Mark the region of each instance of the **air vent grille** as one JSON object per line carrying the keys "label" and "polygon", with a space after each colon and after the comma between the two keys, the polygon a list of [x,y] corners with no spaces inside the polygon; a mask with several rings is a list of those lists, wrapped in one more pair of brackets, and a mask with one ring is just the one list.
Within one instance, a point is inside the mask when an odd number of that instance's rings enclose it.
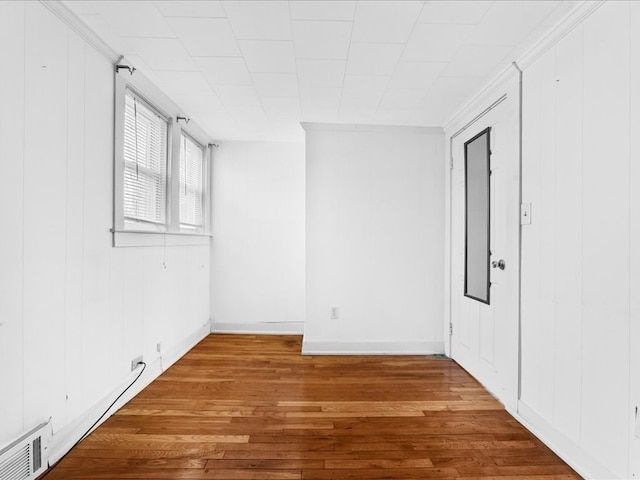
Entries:
{"label": "air vent grille", "polygon": [[41,437],[38,437],[33,440],[33,447],[32,451],[33,453],[33,471],[36,472],[41,468],[42,464]]}
{"label": "air vent grille", "polygon": [[10,444],[0,450],[0,480],[33,480],[46,469],[48,460],[47,451],[47,443],[50,436],[50,430],[49,421],[39,425],[18,438]]}
{"label": "air vent grille", "polygon": [[29,478],[31,473],[30,466],[30,445],[28,444],[18,450],[12,455],[0,463],[0,480],[25,480]]}

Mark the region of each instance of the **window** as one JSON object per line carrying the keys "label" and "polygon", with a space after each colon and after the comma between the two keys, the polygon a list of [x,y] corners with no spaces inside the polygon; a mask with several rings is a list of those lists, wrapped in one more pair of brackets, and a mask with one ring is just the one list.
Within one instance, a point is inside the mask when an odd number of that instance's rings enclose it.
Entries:
{"label": "window", "polygon": [[208,186],[210,148],[211,142],[209,136],[184,114],[178,106],[139,72],[123,64],[118,64],[115,75],[115,128],[113,245],[119,246],[208,245]]}
{"label": "window", "polygon": [[135,228],[162,228],[166,221],[167,161],[167,142],[168,124],[166,119],[140,99],[132,91],[127,90],[125,96],[124,129],[124,216],[126,224],[135,224]]}
{"label": "window", "polygon": [[188,136],[183,133],[180,138],[180,190],[179,194],[180,200],[180,224],[182,229],[191,230],[200,230],[203,226],[203,194],[204,148]]}

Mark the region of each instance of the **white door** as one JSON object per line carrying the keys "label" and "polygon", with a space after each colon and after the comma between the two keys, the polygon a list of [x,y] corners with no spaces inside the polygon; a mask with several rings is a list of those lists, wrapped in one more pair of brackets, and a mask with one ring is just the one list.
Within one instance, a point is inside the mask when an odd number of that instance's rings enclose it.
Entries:
{"label": "white door", "polygon": [[[516,407],[518,386],[518,332],[519,158],[518,117],[514,118],[507,98],[452,139],[451,206],[451,327],[451,356],[507,406]],[[485,180],[489,186],[487,196],[489,212],[488,217],[474,202],[473,194],[478,168],[473,166],[473,146],[478,140],[488,141],[489,145],[489,173]],[[485,265],[479,269],[477,253],[483,250],[487,253],[480,259]],[[488,294],[484,298],[482,284],[482,270]],[[465,143],[469,152],[469,165],[465,164]],[[466,181],[469,185],[469,193],[465,189]],[[470,203],[467,211],[466,194]],[[465,241],[466,233],[471,236]]]}

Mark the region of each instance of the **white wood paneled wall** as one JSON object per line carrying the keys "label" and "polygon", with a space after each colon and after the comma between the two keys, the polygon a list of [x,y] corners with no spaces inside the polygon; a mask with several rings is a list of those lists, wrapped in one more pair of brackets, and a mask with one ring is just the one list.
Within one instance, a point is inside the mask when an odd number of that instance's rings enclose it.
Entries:
{"label": "white wood paneled wall", "polygon": [[0,446],[52,416],[54,432],[74,420],[122,382],[129,375],[131,359],[142,354],[148,362],[157,358],[156,342],[162,342],[165,351],[201,327],[209,319],[209,246],[118,248],[111,247],[113,160],[113,69],[110,63],[38,2],[0,2],[0,77],[3,83],[0,92],[0,138],[3,151],[0,157],[0,323]]}
{"label": "white wood paneled wall", "polygon": [[[630,469],[630,431],[634,418],[634,406],[639,404],[640,363],[637,351],[640,342],[638,304],[640,237],[638,227],[640,216],[638,159],[630,155],[630,145],[637,154],[640,79],[638,73],[640,51],[638,6],[630,2],[607,2],[524,72],[523,135],[523,201],[533,204],[532,224],[522,228],[522,402],[546,423],[546,428],[555,430],[607,471],[624,479],[640,475],[637,459]],[[635,456],[640,456],[636,445]]]}

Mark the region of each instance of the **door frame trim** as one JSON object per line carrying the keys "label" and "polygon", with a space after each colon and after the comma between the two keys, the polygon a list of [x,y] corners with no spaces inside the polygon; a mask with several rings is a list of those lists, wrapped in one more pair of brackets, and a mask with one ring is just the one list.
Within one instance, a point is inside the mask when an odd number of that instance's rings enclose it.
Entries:
{"label": "door frame trim", "polygon": [[448,172],[449,192],[449,196],[447,209],[448,227],[448,240],[447,244],[448,258],[448,290],[447,294],[448,298],[448,323],[449,327],[448,352],[449,356],[452,356],[452,336],[453,332],[452,327],[452,284],[453,280],[452,261],[452,213],[453,187],[451,171],[453,168],[454,157],[453,152],[453,143],[455,139],[485,116],[489,112],[497,107],[507,99],[507,94],[505,93],[496,100],[462,127],[449,137],[449,168]]}

